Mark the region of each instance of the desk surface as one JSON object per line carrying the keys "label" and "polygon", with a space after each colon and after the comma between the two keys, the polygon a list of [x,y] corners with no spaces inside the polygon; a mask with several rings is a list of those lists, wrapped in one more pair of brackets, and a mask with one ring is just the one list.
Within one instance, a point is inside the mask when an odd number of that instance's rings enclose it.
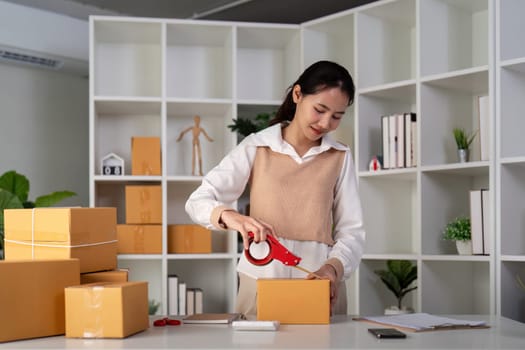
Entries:
{"label": "desk surface", "polygon": [[491,327],[487,329],[457,330],[450,330],[416,333],[407,332],[407,339],[393,339],[377,340],[367,332],[367,328],[376,327],[370,323],[353,321],[350,316],[333,316],[331,325],[283,325],[275,332],[234,331],[229,325],[186,325],[166,327],[152,327],[145,331],[124,339],[70,339],[60,336],[10,342],[0,344],[0,349],[203,349],[332,349],[505,349],[525,349],[525,324],[504,318],[476,316],[455,315],[450,317],[487,321]]}

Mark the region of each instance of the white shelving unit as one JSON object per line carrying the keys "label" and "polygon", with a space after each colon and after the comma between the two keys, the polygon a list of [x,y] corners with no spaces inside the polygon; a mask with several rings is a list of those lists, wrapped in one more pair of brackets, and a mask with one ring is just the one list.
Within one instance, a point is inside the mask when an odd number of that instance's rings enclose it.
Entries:
{"label": "white shelving unit", "polygon": [[[190,287],[203,288],[205,312],[233,311],[237,287],[236,263],[238,258],[236,233],[216,231],[212,234],[212,254],[167,254],[167,226],[171,224],[188,224],[192,222],[184,210],[185,201],[203,179],[199,176],[191,176],[191,136],[186,135],[180,142],[176,141],[181,131],[192,125],[195,114],[201,116],[201,125],[214,140],[201,140],[204,174],[216,165],[237,143],[237,136],[226,127],[240,113],[271,112],[276,109],[291,79],[301,72],[300,27],[295,25],[282,25],[112,17],[92,17],[90,21],[91,72],[90,101],[90,201],[92,206],[113,206],[117,208],[118,223],[125,223],[125,186],[132,184],[157,184],[162,186],[162,214],[163,248],[161,254],[128,254],[119,256],[119,266],[130,268],[130,280],[148,280],[150,298],[161,302],[161,313],[167,313],[167,275],[176,274]],[[158,176],[131,176],[131,144],[131,136],[156,136],[161,138],[162,162],[162,174]],[[124,176],[102,176],[99,167],[100,160],[112,151],[125,159],[126,167]]]}
{"label": "white shelving unit", "polygon": [[[199,287],[205,290],[205,312],[233,311],[237,288],[237,238],[235,232],[214,232],[213,254],[184,255],[167,254],[167,224],[191,223],[183,208],[187,197],[199,184],[202,178],[191,176],[191,139],[175,142],[181,130],[193,124],[193,115],[201,115],[203,128],[214,138],[213,143],[203,139],[203,172],[209,171],[239,140],[227,127],[235,117],[275,111],[287,89],[307,65],[322,59],[334,60],[348,67],[357,85],[355,101],[335,137],[351,146],[357,169],[367,237],[364,258],[358,271],[348,283],[349,314],[379,314],[395,301],[373,272],[390,259],[407,259],[418,265],[418,289],[404,301],[415,310],[443,314],[499,314],[523,321],[525,316],[516,306],[525,296],[515,282],[515,275],[525,269],[525,201],[525,138],[519,137],[525,123],[520,112],[525,110],[525,47],[520,36],[525,27],[519,15],[525,10],[522,0],[384,0],[297,25],[108,17],[91,18],[90,165],[91,204],[117,206],[119,224],[124,222],[124,188],[126,184],[147,183],[161,184],[163,191],[163,254],[119,256],[119,265],[131,267],[131,278],[150,281],[150,298],[162,301],[162,313],[166,312],[168,274],[176,273],[191,287]],[[452,243],[442,240],[442,229],[455,217],[469,214],[469,189],[491,189],[491,250],[488,256],[458,256]],[[415,111],[418,119],[417,167],[370,172],[367,167],[372,156],[382,154],[380,116]],[[124,157],[129,175],[131,136],[161,136],[163,175],[145,178],[132,176],[105,177],[99,174],[99,160],[110,151]],[[475,139],[469,163],[458,163],[452,129],[459,126],[471,131],[479,129],[477,102],[478,95],[489,95],[491,112],[490,159],[481,161],[479,138]],[[243,211],[244,198],[237,205]]]}
{"label": "white shelving unit", "polygon": [[523,97],[525,92],[525,46],[519,37],[519,33],[525,29],[525,24],[519,17],[519,13],[525,11],[525,5],[522,1],[498,0],[496,4],[497,49],[496,54],[496,81],[497,86],[496,105],[496,127],[498,131],[496,139],[496,158],[497,182],[496,211],[497,244],[499,251],[497,270],[499,290],[498,297],[498,307],[501,315],[525,322],[525,314],[523,306],[525,299],[525,291],[518,286],[515,276],[520,276],[522,281],[525,279],[525,203],[523,199],[525,195],[525,141],[521,132],[525,126],[525,120],[522,116],[525,105]]}

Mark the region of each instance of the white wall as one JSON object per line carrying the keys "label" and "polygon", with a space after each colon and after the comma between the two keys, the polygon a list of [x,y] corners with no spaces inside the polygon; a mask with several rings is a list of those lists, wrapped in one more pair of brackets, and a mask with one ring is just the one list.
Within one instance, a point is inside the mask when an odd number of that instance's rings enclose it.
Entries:
{"label": "white wall", "polygon": [[89,182],[88,171],[89,153],[88,138],[89,134],[88,121],[88,79],[82,77],[40,69],[20,67],[15,65],[0,63],[0,173],[10,170],[15,170],[26,175],[30,181],[30,199],[33,200],[38,196],[59,190],[70,190],[76,192],[77,196],[59,203],[63,205],[89,206]]}
{"label": "white wall", "polygon": [[77,60],[83,60],[87,61],[89,56],[89,25],[87,21],[65,16],[50,12],[6,2],[0,0],[0,44],[56,55]]}
{"label": "white wall", "polygon": [[[33,200],[38,196],[61,190],[70,190],[76,192],[77,196],[63,201],[59,205],[89,206],[89,143],[89,112],[89,81],[80,74],[69,74],[72,70],[53,71],[0,62],[0,175],[8,170],[15,170],[27,176],[31,185],[29,199]],[[89,28],[87,21],[83,21],[41,10],[0,1],[0,45],[18,48],[48,55],[56,55],[71,61],[84,63],[87,68]]]}

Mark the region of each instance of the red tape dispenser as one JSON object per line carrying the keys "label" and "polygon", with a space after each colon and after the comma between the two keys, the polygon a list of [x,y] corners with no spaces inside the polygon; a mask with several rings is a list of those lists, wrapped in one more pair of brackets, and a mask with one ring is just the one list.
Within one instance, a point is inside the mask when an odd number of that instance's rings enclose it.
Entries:
{"label": "red tape dispenser", "polygon": [[268,264],[275,259],[283,263],[284,265],[296,268],[308,274],[313,274],[317,278],[321,279],[321,277],[306,269],[300,266],[299,265],[301,258],[295,255],[280,243],[277,238],[272,235],[266,235],[266,241],[258,242],[259,243],[254,242],[254,236],[253,232],[249,232],[249,246],[251,247],[252,243],[259,244],[267,243],[268,250],[267,255],[259,259],[253,256],[250,251],[250,248],[244,250],[245,256],[249,262],[257,266],[262,266]]}

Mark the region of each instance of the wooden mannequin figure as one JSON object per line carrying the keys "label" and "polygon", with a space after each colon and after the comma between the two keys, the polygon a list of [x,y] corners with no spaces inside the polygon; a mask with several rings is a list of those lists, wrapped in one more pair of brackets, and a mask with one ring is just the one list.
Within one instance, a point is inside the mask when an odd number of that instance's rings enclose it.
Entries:
{"label": "wooden mannequin figure", "polygon": [[192,175],[195,175],[196,158],[198,158],[199,174],[201,176],[203,175],[202,170],[202,159],[200,142],[199,137],[201,133],[211,142],[215,141],[208,135],[204,129],[200,127],[200,116],[196,115],[194,118],[194,125],[189,127],[182,131],[176,141],[179,142],[186,132],[192,131],[193,138],[192,143]]}

